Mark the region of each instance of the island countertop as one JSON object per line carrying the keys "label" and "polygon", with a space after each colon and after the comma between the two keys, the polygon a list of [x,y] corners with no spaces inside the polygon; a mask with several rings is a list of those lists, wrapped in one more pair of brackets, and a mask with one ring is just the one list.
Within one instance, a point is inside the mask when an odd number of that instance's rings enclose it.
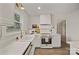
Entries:
{"label": "island countertop", "polygon": [[0,54],[3,55],[22,55],[25,51],[34,38],[34,35],[30,35],[26,36],[22,39],[14,42],[5,47],[6,48],[0,49]]}

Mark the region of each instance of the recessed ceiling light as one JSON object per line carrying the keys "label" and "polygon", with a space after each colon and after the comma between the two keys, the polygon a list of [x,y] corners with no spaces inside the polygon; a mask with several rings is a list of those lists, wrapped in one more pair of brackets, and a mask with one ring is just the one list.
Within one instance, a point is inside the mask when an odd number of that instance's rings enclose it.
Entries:
{"label": "recessed ceiling light", "polygon": [[39,10],[42,8],[38,7],[36,8]]}

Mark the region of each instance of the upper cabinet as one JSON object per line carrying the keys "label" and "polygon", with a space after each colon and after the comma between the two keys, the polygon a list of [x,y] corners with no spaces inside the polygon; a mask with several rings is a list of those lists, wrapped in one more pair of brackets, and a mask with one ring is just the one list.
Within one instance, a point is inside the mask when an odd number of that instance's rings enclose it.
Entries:
{"label": "upper cabinet", "polygon": [[14,18],[15,8],[15,4],[14,3],[8,4],[10,3],[6,3],[4,4],[0,4],[1,9],[0,12],[0,18],[1,24],[0,25],[13,25],[14,23]]}
{"label": "upper cabinet", "polygon": [[40,15],[40,24],[51,24],[51,15]]}

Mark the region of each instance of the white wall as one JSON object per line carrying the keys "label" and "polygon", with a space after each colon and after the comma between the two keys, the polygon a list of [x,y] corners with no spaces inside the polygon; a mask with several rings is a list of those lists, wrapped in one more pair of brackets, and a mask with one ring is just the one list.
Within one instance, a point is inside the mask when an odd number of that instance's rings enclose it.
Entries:
{"label": "white wall", "polygon": [[52,17],[52,24],[54,27],[57,33],[57,24],[64,20],[66,20],[66,14],[54,14]]}
{"label": "white wall", "polygon": [[44,14],[40,15],[40,24],[51,24],[51,15],[49,14],[45,14],[43,15]]}
{"label": "white wall", "polygon": [[29,29],[33,28],[32,27],[32,24],[38,24],[39,26],[40,22],[40,15],[36,15],[28,17],[30,18],[29,21]]}
{"label": "white wall", "polygon": [[72,13],[67,17],[67,37],[68,35],[71,39],[72,40],[79,40],[79,25],[78,27],[79,23],[79,11],[76,11]]}
{"label": "white wall", "polygon": [[67,30],[66,28],[67,32],[67,40],[69,41],[70,39],[70,54],[75,54],[75,51],[76,53],[79,48],[79,11],[74,11],[74,12],[68,15],[67,18]]}
{"label": "white wall", "polygon": [[13,25],[14,15],[15,4],[10,4],[6,3],[4,4],[0,4],[0,25]]}

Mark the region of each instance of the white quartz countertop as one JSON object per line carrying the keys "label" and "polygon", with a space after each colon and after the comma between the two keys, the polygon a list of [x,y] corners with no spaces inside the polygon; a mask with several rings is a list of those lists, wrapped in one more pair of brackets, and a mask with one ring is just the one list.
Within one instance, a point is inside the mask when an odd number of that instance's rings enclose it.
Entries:
{"label": "white quartz countertop", "polygon": [[3,55],[22,55],[27,48],[34,38],[34,36],[30,35],[32,36],[28,35],[24,37],[24,38],[14,42],[5,47],[6,48],[0,49],[0,54]]}

